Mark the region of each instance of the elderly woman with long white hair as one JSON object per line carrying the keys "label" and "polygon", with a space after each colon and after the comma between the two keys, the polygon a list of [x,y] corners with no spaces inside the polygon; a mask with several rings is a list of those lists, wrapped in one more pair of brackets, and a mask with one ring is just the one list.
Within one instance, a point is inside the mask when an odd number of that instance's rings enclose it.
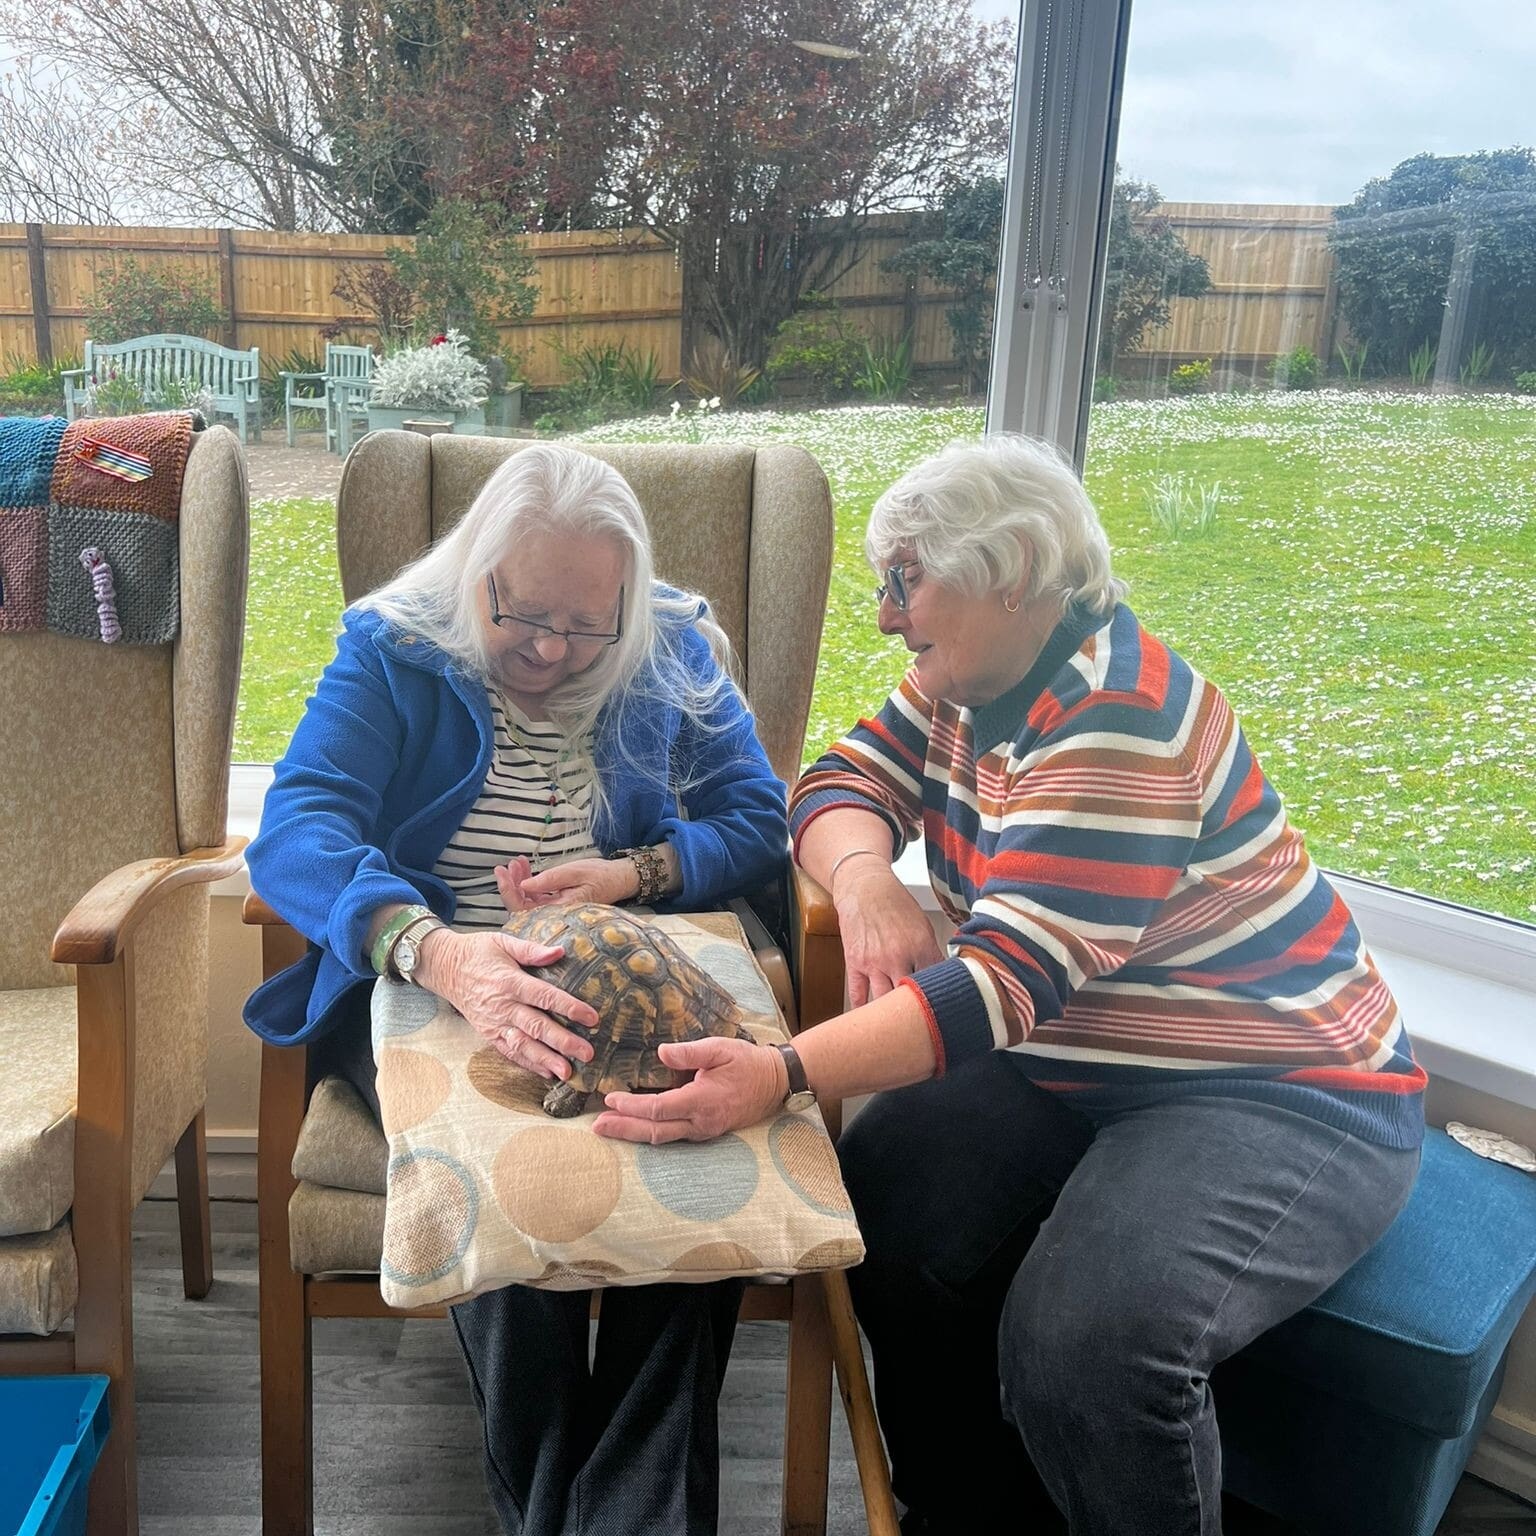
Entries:
{"label": "elderly woman with long white hair", "polygon": [[[886,1089],[853,1118],[838,1148],[869,1254],[849,1281],[874,1353],[877,1401],[908,1534],[1068,1528],[1073,1536],[1211,1536],[1221,1530],[1221,1455],[1210,1375],[1216,1365],[1321,1293],[1378,1239],[1406,1198],[1418,1167],[1424,1082],[1395,1004],[1340,897],[1314,865],[1219,690],[1145,629],[1125,602],[1095,510],[1071,467],[1041,442],[1002,436],[953,446],[906,474],[877,501],[867,532],[882,631],[901,637],[914,659],[895,693],[809,770],[790,799],[798,863],[832,892],[848,958],[851,1010],[797,1037],[795,1055],[723,1040],[664,1046],[662,1058],[695,1078],[659,1095],[610,1094],[598,1131],[644,1141],[713,1136],[763,1116],[791,1090],[841,1097]],[[905,841],[919,835],[937,901],[957,928],[945,948],[891,866]]]}
{"label": "elderly woman with long white hair", "polygon": [[[536,975],[561,952],[498,932],[509,908],[553,900],[669,902],[699,910],[760,884],[781,868],[788,843],[784,785],[772,773],[726,665],[728,645],[702,599],[656,581],[646,523],[632,489],[612,467],[577,451],[542,444],[513,454],[493,475],[457,526],[396,578],[346,610],[337,649],[276,772],[248,858],[255,889],[311,942],[305,959],[254,993],[245,1017],[267,1041],[313,1043],[317,1069],[349,1078],[378,1115],[368,1004],[377,975],[413,983],[448,1001],[509,1060],[552,1079],[592,1056],[593,1010]],[[616,1288],[605,1297],[595,1359],[588,1366],[588,1294],[506,1287],[451,1309],[484,1422],[488,1487],[505,1531],[539,1536],[579,1530],[714,1532],[717,1515],[716,1403],[734,1331],[740,1284]]]}

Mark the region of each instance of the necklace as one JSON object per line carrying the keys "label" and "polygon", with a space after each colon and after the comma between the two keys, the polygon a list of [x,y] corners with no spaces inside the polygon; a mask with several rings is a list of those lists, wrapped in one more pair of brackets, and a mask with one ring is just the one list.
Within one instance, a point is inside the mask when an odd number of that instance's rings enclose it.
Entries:
{"label": "necklace", "polygon": [[565,759],[564,753],[557,755],[551,768],[544,765],[529,742],[520,735],[513,717],[514,704],[503,695],[501,715],[509,738],[544,781],[544,812],[538,836],[529,857],[531,869],[536,872],[545,867],[544,845],[552,829],[556,810],[563,799],[572,812],[578,811],[560,779],[560,768]]}

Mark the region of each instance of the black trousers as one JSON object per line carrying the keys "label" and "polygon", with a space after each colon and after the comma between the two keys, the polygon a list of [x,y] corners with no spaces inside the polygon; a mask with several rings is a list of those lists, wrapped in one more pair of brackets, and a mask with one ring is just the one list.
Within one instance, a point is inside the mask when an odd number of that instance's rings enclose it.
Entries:
{"label": "black trousers", "polygon": [[936,1081],[878,1096],[850,1122],[837,1147],[869,1255],[849,1276],[855,1307],[872,1345],[878,1411],[892,1459],[895,1491],[912,1512],[902,1528],[932,1536],[1070,1531],[1071,1536],[1221,1536],[1221,1456],[1211,1370],[1264,1331],[1309,1303],[1374,1243],[1409,1195],[1420,1153],[1377,1146],[1290,1110],[1233,1098],[1193,1097],[1156,1103],[1097,1124],[1027,1080],[1016,1060],[998,1052]]}
{"label": "black trousers", "polygon": [[[551,1292],[510,1285],[449,1309],[483,1423],[487,1486],[504,1533],[518,1536],[713,1536],[718,1524],[718,1397],[726,1371],[744,1283],[729,1281],[706,1284],[608,1288],[603,1294],[595,1350],[589,1350],[590,1292]],[[310,1050],[314,1076],[341,1075],[380,1116],[367,1013],[368,988],[361,988],[359,1014]]]}

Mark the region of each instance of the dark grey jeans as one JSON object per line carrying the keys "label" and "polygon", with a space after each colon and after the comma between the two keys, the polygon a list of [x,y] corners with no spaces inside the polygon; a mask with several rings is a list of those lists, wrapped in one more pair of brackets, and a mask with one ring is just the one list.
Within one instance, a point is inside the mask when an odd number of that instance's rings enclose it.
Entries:
{"label": "dark grey jeans", "polygon": [[[449,1309],[483,1422],[487,1487],[506,1536],[713,1536],[718,1520],[717,1401],[729,1359],[743,1282],[610,1288],[603,1295],[595,1350],[589,1362],[590,1292],[551,1292],[510,1285]],[[339,1074],[352,1083],[379,1117],[376,1074],[368,1032],[368,988],[359,989],[360,1013],[311,1049],[312,1075]]]}
{"label": "dark grey jeans", "polygon": [[1070,1531],[1071,1536],[1219,1536],[1222,1458],[1209,1376],[1217,1364],[1314,1299],[1376,1241],[1409,1195],[1420,1153],[1378,1147],[1296,1113],[1238,1099],[1193,1097],[1165,1102],[1098,1125],[1027,1080],[1016,1061],[1000,1054],[968,1064],[942,1080],[878,1096],[849,1123],[838,1150],[869,1253],[849,1277],[856,1309],[872,1345],[878,1412],[892,1458],[895,1492],[915,1512],[905,1528],[940,1533]]}

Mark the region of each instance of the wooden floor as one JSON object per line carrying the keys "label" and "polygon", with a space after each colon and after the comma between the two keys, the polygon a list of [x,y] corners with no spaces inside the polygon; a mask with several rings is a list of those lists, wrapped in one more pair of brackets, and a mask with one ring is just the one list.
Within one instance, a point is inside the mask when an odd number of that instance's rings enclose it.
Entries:
{"label": "wooden floor", "polygon": [[[144,1536],[259,1536],[257,1290],[254,1206],[224,1201],[214,1203],[215,1286],[205,1302],[186,1302],[181,1295],[175,1205],[153,1200],[141,1205],[134,1227],[135,1323],[139,1367],[140,1493]],[[336,1320],[315,1323],[316,1528],[320,1536],[497,1536],[481,1480],[478,1427],[457,1348],[445,1323]],[[739,1329],[721,1409],[722,1465],[721,1536],[777,1536],[782,1429],[783,1327],[749,1323]],[[1439,1536],[1536,1536],[1536,1511],[1468,1477],[1440,1527]],[[866,1528],[841,1406],[835,1405],[828,1536],[852,1536]],[[1288,1536],[1289,1527],[1236,1510],[1227,1525],[1229,1536]]]}

